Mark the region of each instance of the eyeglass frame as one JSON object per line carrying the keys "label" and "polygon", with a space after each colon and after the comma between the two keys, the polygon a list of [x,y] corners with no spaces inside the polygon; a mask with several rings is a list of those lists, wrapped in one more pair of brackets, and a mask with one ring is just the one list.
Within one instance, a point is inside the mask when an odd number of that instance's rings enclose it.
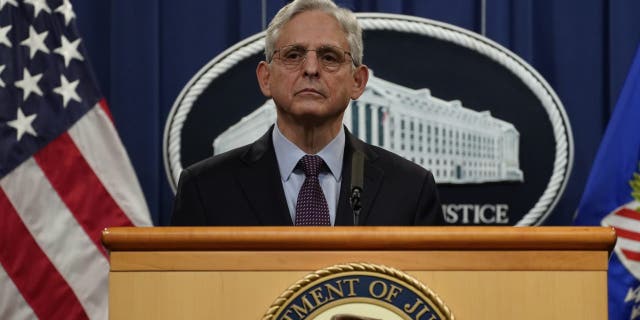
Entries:
{"label": "eyeglass frame", "polygon": [[351,64],[355,67],[359,66],[357,65],[350,51],[345,50],[341,47],[330,45],[322,45],[315,49],[308,49],[300,45],[293,44],[291,45],[286,45],[274,50],[268,63],[270,63],[275,59],[282,61],[285,60],[281,58],[279,53],[285,48],[292,47],[297,47],[300,49],[304,50],[303,57],[298,63],[294,65],[283,63],[286,67],[287,66],[293,67],[290,69],[298,68],[306,61],[309,51],[313,51],[316,52],[316,57],[324,68],[331,71],[337,71],[341,65],[345,64],[348,59],[344,59],[344,61],[338,63],[336,70],[330,70],[330,68],[317,57],[317,51],[323,48],[332,48],[337,50],[335,51],[342,51],[343,55],[348,54],[350,58]]}

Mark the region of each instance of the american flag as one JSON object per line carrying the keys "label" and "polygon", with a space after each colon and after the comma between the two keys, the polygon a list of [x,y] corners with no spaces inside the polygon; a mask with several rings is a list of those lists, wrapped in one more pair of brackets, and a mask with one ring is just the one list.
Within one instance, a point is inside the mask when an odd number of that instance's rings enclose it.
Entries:
{"label": "american flag", "polygon": [[107,105],[102,97],[88,63],[87,55],[75,26],[75,15],[69,0],[0,0],[0,319],[102,319],[107,318],[108,300],[108,255],[100,242],[101,230],[111,226],[151,225],[148,210],[134,172],[113,124]]}

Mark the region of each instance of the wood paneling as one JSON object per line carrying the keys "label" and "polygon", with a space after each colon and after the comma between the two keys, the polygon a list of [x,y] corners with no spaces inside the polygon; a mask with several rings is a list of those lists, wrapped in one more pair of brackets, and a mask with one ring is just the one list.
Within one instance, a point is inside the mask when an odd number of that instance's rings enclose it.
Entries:
{"label": "wood paneling", "polygon": [[288,288],[311,272],[334,265],[355,262],[381,264],[404,271],[415,277],[441,297],[457,319],[517,320],[550,319],[607,319],[607,266],[609,254],[616,242],[613,228],[593,227],[345,227],[319,228],[253,227],[164,228],[113,228],[103,232],[103,241],[110,251],[110,319],[260,319],[274,300]]}
{"label": "wood paneling", "polygon": [[314,270],[338,263],[365,262],[393,266],[398,269],[405,270],[607,270],[607,252],[594,251],[453,251],[304,251],[226,251],[208,252],[204,251],[120,252],[111,252],[111,271],[134,271],[157,270],[191,271],[262,270],[268,271],[287,270]]}
{"label": "wood paneling", "polygon": [[103,233],[102,239],[106,247],[112,250],[203,250],[351,250],[410,250],[414,249],[493,250],[525,249],[586,250],[611,250],[615,239],[614,228],[594,227],[294,227],[122,227],[106,229]]}
{"label": "wood paneling", "polygon": [[[457,319],[517,320],[565,320],[569,319],[600,320],[607,318],[606,273],[594,271],[577,272],[543,271],[414,271],[409,273],[435,292],[450,309]],[[163,272],[117,272],[110,275],[110,316],[114,319],[260,319],[277,297],[291,285],[305,276],[307,272],[264,271],[190,272]]]}

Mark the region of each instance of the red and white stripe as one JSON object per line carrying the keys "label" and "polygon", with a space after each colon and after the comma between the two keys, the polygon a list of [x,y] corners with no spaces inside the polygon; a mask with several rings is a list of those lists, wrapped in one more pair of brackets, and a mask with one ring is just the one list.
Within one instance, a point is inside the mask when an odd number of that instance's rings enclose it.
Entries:
{"label": "red and white stripe", "polygon": [[602,220],[602,225],[615,227],[617,238],[616,246],[614,250],[623,264],[636,278],[640,278],[640,212],[636,211],[640,206],[640,202],[634,201],[616,209]]}
{"label": "red and white stripe", "polygon": [[2,267],[0,267],[0,291],[3,296],[0,300],[0,319],[31,319],[35,317],[31,309]]}
{"label": "red and white stripe", "polygon": [[106,227],[127,225],[150,226],[151,222],[146,204],[132,167],[108,114],[107,106],[102,102],[86,114],[70,129],[0,180],[0,309],[0,319],[40,318],[45,319],[107,319],[109,257],[100,242],[101,231]]}

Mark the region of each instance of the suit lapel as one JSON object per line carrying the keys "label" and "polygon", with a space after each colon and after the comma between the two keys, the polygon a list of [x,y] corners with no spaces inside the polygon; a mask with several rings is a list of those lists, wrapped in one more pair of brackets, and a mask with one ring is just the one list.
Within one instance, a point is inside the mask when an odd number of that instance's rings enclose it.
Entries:
{"label": "suit lapel", "polygon": [[248,202],[250,203],[262,225],[268,226],[273,225],[280,225],[282,226],[293,225],[286,202],[271,136],[273,126],[268,132],[250,146],[248,150],[240,157],[246,166],[246,170],[239,170],[237,176],[242,189]]}
{"label": "suit lapel", "polygon": [[373,203],[376,197],[383,178],[384,172],[381,168],[375,165],[375,161],[378,156],[374,151],[361,141],[354,136],[345,128],[346,139],[345,144],[345,153],[343,158],[342,179],[340,194],[335,225],[345,225],[349,226],[354,224],[353,213],[349,201],[351,190],[352,154],[356,151],[361,151],[364,155],[364,171],[363,192],[361,197],[362,207],[359,217],[359,225],[365,225]]}

